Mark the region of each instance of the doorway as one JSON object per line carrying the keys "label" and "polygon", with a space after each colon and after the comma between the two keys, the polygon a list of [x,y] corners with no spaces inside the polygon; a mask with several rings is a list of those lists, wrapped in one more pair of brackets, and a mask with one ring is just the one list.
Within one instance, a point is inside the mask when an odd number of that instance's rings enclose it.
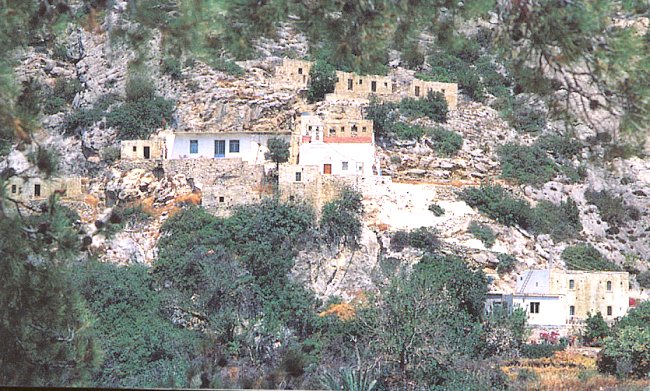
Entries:
{"label": "doorway", "polygon": [[144,158],[145,159],[150,159],[150,147],[148,146],[144,146],[143,150]]}
{"label": "doorway", "polygon": [[221,158],[225,157],[225,144],[226,146],[225,140],[215,140],[215,148],[214,157],[217,158]]}
{"label": "doorway", "polygon": [[332,165],[330,164],[324,164],[324,174],[330,175],[332,172]]}

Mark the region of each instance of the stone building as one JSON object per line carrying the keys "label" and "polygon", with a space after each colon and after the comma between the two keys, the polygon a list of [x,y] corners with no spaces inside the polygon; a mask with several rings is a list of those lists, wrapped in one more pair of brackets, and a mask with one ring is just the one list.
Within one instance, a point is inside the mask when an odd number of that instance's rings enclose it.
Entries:
{"label": "stone building", "polygon": [[273,187],[266,182],[265,166],[261,164],[250,164],[239,158],[215,159],[206,158],[198,159],[178,159],[164,160],[163,165],[164,173],[169,176],[184,175],[193,186],[201,191],[203,206],[218,215],[227,215],[233,207],[257,202],[265,196],[272,194]]}
{"label": "stone building", "polygon": [[580,326],[590,314],[601,313],[606,321],[611,322],[625,315],[629,308],[629,276],[628,272],[553,270],[528,270],[518,277],[516,291],[511,294],[491,293],[488,298],[488,308],[497,305],[505,305],[511,309],[519,307],[524,309],[528,315],[528,322],[531,326],[548,328],[569,329],[574,325]]}
{"label": "stone building", "polygon": [[24,202],[37,201],[46,199],[55,192],[66,198],[74,198],[83,195],[83,191],[82,178],[78,177],[62,178],[54,178],[46,179],[38,177],[25,178],[14,176],[7,181],[6,188],[6,194],[12,199]]}
{"label": "stone building", "polygon": [[281,65],[275,68],[275,73],[273,83],[281,87],[295,89],[303,89],[307,88],[309,81],[309,74],[313,63],[309,61],[299,60],[284,58]]}
{"label": "stone building", "polygon": [[150,160],[166,159],[166,144],[164,139],[157,138],[153,138],[148,140],[125,140],[121,141],[120,158],[124,160]]}

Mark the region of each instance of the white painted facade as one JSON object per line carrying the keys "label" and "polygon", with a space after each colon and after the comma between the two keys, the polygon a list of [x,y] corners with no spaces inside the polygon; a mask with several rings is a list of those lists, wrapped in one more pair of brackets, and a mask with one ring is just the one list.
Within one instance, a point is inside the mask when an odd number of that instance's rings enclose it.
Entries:
{"label": "white painted facade", "polygon": [[[373,167],[375,163],[375,149],[373,144],[365,143],[325,143],[321,141],[315,141],[308,143],[304,143],[300,146],[299,153],[299,164],[302,166],[318,166],[320,174],[343,175],[354,175],[369,176],[373,175]],[[327,172],[328,164],[330,169],[329,173]]]}
{"label": "white painted facade", "polygon": [[528,316],[528,324],[540,327],[564,327],[567,323],[568,314],[564,296],[560,295],[526,294],[514,294],[512,300],[514,308],[518,307],[525,310]]}
{"label": "white painted facade", "polygon": [[168,159],[214,158],[240,158],[244,161],[251,164],[263,164],[266,160],[264,156],[268,151],[267,144],[268,140],[273,137],[281,138],[289,142],[291,135],[280,134],[238,133],[172,133],[165,136],[168,148]]}

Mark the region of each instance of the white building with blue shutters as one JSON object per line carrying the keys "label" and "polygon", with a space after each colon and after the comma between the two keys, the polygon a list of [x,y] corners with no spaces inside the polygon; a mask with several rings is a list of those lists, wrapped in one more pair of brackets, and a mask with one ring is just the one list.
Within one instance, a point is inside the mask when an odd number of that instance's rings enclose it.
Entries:
{"label": "white building with blue shutters", "polygon": [[179,132],[165,134],[167,149],[167,159],[219,158],[240,158],[244,161],[251,164],[265,164],[265,153],[268,152],[267,143],[270,138],[275,137],[285,139],[288,143],[290,139],[290,134],[273,133],[275,134],[236,132],[231,133]]}

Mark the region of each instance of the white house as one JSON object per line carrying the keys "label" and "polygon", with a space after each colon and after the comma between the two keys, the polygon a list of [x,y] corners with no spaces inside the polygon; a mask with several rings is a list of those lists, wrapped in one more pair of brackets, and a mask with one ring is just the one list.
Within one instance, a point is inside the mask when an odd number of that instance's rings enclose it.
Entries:
{"label": "white house", "polygon": [[165,135],[166,141],[168,148],[168,159],[214,158],[240,158],[244,161],[251,164],[261,164],[265,162],[265,153],[268,152],[267,143],[270,138],[275,137],[281,138],[289,142],[290,140],[290,135],[286,133],[249,133],[243,132],[233,133],[178,132]]}
{"label": "white house", "polygon": [[324,121],[315,115],[304,113],[300,119],[300,126],[298,164],[302,166],[318,166],[320,174],[331,175],[356,175],[367,176],[376,175],[378,170],[375,153],[374,137],[372,127],[372,121],[360,119],[343,119]]}
{"label": "white house", "polygon": [[603,315],[604,319],[610,322],[625,315],[629,308],[629,276],[627,272],[554,270],[528,270],[518,277],[515,293],[509,294],[492,293],[488,296],[487,309],[493,308],[497,305],[506,305],[512,309],[518,307],[524,309],[528,316],[528,324],[538,327],[563,328],[573,324],[580,324],[591,314],[599,312]]}

